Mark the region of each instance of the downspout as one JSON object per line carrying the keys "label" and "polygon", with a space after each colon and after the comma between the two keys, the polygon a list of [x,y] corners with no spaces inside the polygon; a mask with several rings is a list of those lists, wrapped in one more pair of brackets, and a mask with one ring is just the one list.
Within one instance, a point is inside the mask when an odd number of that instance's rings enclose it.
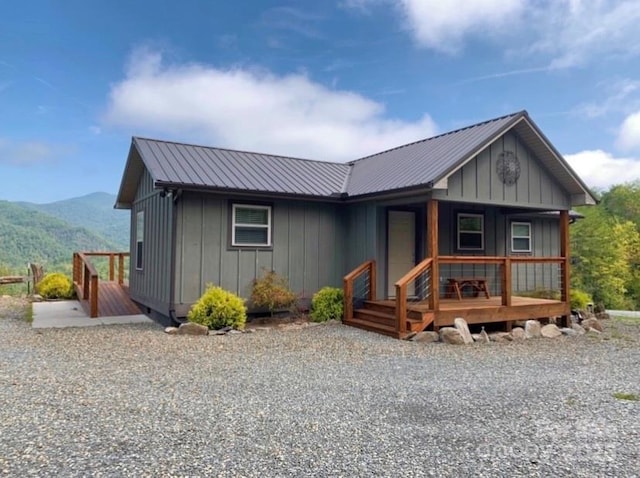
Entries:
{"label": "downspout", "polygon": [[172,190],[172,197],[171,228],[170,263],[170,292],[169,317],[173,323],[179,323],[183,322],[176,317],[175,302],[175,295],[176,291],[175,282],[176,264],[177,222],[178,200],[182,194],[182,190]]}

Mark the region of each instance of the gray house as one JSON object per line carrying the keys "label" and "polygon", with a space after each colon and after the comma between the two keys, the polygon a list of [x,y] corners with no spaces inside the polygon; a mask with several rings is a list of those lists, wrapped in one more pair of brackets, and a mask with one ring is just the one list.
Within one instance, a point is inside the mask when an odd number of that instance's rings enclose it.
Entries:
{"label": "gray house", "polygon": [[[570,207],[595,203],[594,196],[525,112],[525,110],[346,163],[331,163],[133,137],[115,207],[131,210],[131,264],[129,289],[131,298],[159,320],[182,320],[210,282],[248,299],[253,280],[269,269],[287,277],[292,289],[307,299],[323,286],[345,286],[346,298],[345,323],[400,337],[417,330],[449,324],[455,316],[465,316],[470,323],[505,322],[532,316],[568,315],[569,273],[568,228]],[[529,293],[542,288],[558,291],[557,299],[544,302],[522,302]]]}

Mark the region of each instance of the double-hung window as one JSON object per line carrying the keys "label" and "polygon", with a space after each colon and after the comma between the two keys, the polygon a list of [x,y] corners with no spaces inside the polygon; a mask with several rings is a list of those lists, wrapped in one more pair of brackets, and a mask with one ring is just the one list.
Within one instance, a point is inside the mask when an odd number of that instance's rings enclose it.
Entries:
{"label": "double-hung window", "polygon": [[484,217],[482,214],[462,213],[457,213],[457,250],[484,250]]}
{"label": "double-hung window", "polygon": [[144,211],[138,211],[136,215],[136,247],[135,251],[136,255],[135,259],[136,269],[141,271],[143,268],[143,264],[144,224]]}
{"label": "double-hung window", "polygon": [[525,222],[511,222],[511,248],[512,252],[531,252],[531,223]]}
{"label": "double-hung window", "polygon": [[237,204],[233,204],[232,209],[232,246],[243,247],[270,247],[272,243],[272,207],[263,205]]}

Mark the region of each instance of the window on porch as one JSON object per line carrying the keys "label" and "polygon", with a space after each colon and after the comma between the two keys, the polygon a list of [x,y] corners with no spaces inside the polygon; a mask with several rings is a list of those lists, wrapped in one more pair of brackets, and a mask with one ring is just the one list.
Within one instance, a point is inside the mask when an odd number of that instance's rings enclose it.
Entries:
{"label": "window on porch", "polygon": [[457,250],[484,250],[484,215],[480,214],[464,213],[458,213],[457,218]]}
{"label": "window on porch", "polygon": [[525,222],[511,222],[511,248],[512,252],[523,253],[531,252],[531,223]]}

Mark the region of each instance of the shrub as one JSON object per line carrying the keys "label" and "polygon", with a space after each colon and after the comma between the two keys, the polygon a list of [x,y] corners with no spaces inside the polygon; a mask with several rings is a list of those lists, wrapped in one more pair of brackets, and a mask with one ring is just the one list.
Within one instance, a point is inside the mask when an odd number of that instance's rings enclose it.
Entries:
{"label": "shrub", "polygon": [[323,322],[329,320],[341,320],[343,313],[343,298],[344,300],[343,290],[339,288],[325,287],[312,296],[311,309],[311,317],[314,322]]}
{"label": "shrub", "polygon": [[570,289],[570,303],[572,309],[581,310],[586,310],[589,303],[592,303],[592,299],[590,295],[586,292],[579,289]]}
{"label": "shrub", "polygon": [[267,308],[273,316],[274,311],[281,309],[289,309],[296,303],[297,297],[295,293],[290,289],[286,278],[280,276],[274,271],[268,271],[261,279],[254,279],[252,289],[251,300],[254,306],[260,308]]}
{"label": "shrub", "polygon": [[187,317],[189,321],[204,325],[211,329],[219,329],[225,327],[230,327],[238,329],[243,329],[246,321],[246,308],[244,304],[244,300],[234,294],[219,287],[209,285],[201,297],[191,308]]}
{"label": "shrub", "polygon": [[37,287],[37,291],[43,298],[50,299],[68,299],[73,298],[74,294],[72,281],[66,276],[60,273],[52,273],[46,275],[40,282]]}
{"label": "shrub", "polygon": [[527,291],[518,291],[517,295],[524,297],[555,300],[560,300],[560,291],[551,289],[546,289],[540,288],[535,290]]}

